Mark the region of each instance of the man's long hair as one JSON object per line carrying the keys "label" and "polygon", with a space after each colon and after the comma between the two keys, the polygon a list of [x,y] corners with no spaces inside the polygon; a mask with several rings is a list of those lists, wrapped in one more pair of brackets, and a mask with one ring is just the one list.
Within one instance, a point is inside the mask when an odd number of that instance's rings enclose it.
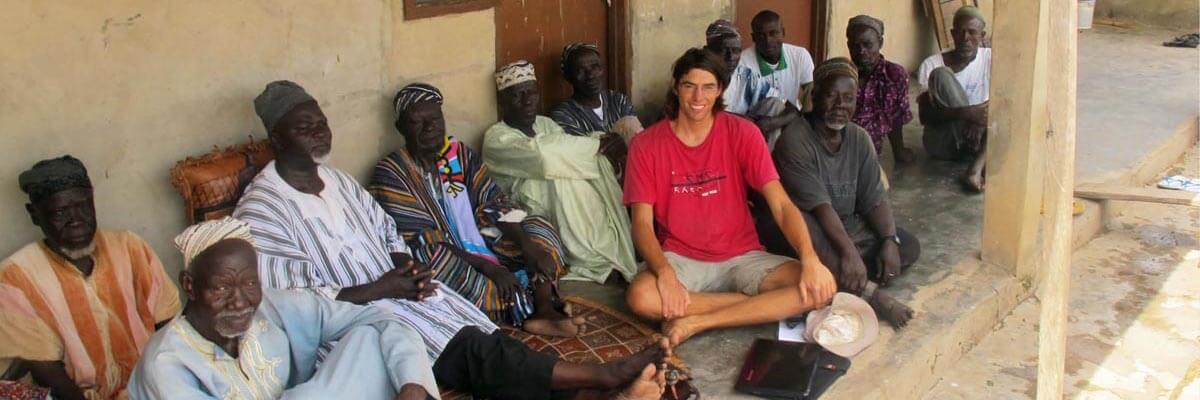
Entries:
{"label": "man's long hair", "polygon": [[683,76],[694,69],[704,70],[714,75],[717,79],[721,93],[717,97],[713,107],[714,115],[725,108],[722,96],[730,81],[730,68],[725,67],[724,62],[710,52],[699,48],[692,48],[684,52],[682,56],[675,61],[672,68],[672,84],[667,93],[663,113],[671,119],[677,119],[680,108],[680,102],[676,87]]}

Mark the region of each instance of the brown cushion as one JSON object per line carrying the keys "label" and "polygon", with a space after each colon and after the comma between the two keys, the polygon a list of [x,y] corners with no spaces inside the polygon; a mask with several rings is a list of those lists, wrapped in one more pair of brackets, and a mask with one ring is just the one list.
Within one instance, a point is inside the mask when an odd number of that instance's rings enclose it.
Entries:
{"label": "brown cushion", "polygon": [[275,157],[268,140],[249,143],[234,146],[221,150],[214,147],[213,152],[197,157],[191,157],[177,163],[171,171],[171,182],[184,199],[189,224],[231,215],[235,208],[244,188],[263,167]]}

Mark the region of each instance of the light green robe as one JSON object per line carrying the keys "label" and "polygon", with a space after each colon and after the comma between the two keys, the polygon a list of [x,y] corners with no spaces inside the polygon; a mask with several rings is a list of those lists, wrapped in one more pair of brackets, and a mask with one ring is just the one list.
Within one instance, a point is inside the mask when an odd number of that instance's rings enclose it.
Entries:
{"label": "light green robe", "polygon": [[558,229],[567,251],[567,263],[571,271],[563,279],[592,281],[603,283],[614,269],[630,282],[637,270],[631,236],[628,213],[621,203],[622,192],[609,161],[598,152],[601,133],[595,132],[588,136],[569,136],[550,118],[537,116],[534,126],[536,135],[532,138],[501,121],[488,128],[483,145],[483,159],[497,183],[511,196],[512,200],[530,212],[550,218]]}

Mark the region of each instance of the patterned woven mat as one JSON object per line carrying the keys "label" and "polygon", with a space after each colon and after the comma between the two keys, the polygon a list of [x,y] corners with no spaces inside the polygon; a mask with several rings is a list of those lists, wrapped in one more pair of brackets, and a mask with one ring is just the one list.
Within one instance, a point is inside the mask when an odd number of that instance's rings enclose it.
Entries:
{"label": "patterned woven mat", "polygon": [[[562,338],[533,335],[510,327],[501,327],[502,332],[525,343],[533,350],[557,356],[561,359],[571,362],[584,363],[603,363],[633,354],[654,342],[658,336],[658,332],[639,321],[589,300],[574,296],[567,296],[563,299],[568,303],[572,316],[584,317],[587,321],[578,337]],[[471,397],[456,391],[443,391],[442,398],[448,400],[472,399]],[[686,374],[690,372],[682,361],[673,357],[669,362]]]}

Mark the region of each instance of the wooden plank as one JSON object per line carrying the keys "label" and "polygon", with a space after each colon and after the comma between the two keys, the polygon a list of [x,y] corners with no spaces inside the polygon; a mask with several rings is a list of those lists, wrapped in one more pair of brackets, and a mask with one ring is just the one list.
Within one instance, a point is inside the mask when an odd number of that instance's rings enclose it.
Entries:
{"label": "wooden plank", "polygon": [[1075,197],[1097,200],[1116,200],[1146,202],[1179,205],[1200,206],[1200,193],[1196,193],[1179,190],[1173,190],[1154,188],[1129,187],[1113,185],[1091,184],[1086,184],[1075,187]]}

